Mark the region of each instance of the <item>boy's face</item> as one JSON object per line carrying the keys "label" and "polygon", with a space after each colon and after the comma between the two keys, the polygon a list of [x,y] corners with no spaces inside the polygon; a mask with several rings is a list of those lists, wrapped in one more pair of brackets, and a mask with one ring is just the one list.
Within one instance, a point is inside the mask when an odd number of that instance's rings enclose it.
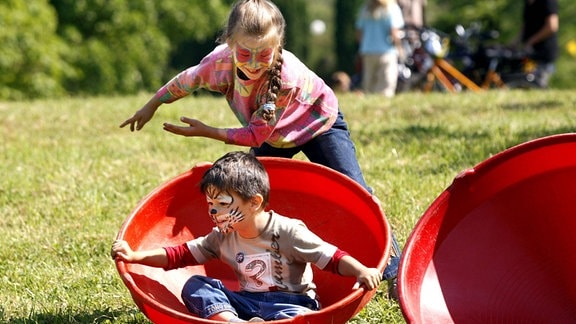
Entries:
{"label": "boy's face", "polygon": [[254,80],[260,78],[273,62],[275,53],[274,48],[272,43],[263,41],[253,37],[243,37],[237,42],[235,44],[233,48],[235,66],[242,71],[249,79]]}
{"label": "boy's face", "polygon": [[241,198],[236,195],[220,191],[215,188],[210,188],[206,195],[208,206],[209,215],[218,228],[223,234],[227,234],[235,230],[234,225],[245,220],[245,204]]}

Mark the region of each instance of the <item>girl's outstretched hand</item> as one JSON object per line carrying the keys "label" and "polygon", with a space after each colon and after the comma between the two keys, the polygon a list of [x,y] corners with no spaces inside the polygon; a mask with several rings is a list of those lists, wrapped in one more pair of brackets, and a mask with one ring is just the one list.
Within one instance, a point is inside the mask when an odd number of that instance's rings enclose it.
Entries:
{"label": "girl's outstretched hand", "polygon": [[133,131],[136,129],[137,131],[141,130],[146,123],[151,120],[156,110],[148,108],[146,106],[136,112],[133,116],[122,123],[119,127],[122,128],[129,124],[130,126],[130,130]]}
{"label": "girl's outstretched hand", "polygon": [[205,124],[198,120],[185,117],[181,117],[181,121],[189,126],[180,126],[168,123],[164,123],[163,128],[167,131],[182,136],[193,137],[197,136],[209,138],[225,142],[227,141],[226,129],[212,127]]}
{"label": "girl's outstretched hand", "polygon": [[146,123],[151,120],[161,103],[154,95],[147,103],[130,118],[123,122],[119,127],[122,128],[129,124],[130,124],[130,130],[133,131],[136,129],[137,131],[141,130]]}
{"label": "girl's outstretched hand", "polygon": [[164,123],[163,126],[164,130],[178,135],[190,137],[197,136],[206,136],[208,127],[203,123],[198,120],[185,117],[181,117],[181,121],[189,126],[180,126],[168,123]]}

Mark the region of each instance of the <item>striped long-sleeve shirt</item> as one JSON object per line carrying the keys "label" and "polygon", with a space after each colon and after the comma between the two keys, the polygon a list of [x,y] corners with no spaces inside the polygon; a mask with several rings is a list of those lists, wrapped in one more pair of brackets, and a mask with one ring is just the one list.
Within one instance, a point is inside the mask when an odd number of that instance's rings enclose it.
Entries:
{"label": "striped long-sleeve shirt", "polygon": [[242,127],[227,129],[227,143],[244,146],[258,147],[265,142],[275,147],[286,148],[302,145],[330,128],[336,119],[338,111],[338,101],[332,90],[322,79],[309,69],[289,51],[283,50],[282,54],[283,62],[281,75],[283,84],[276,103],[276,122],[266,122],[258,111],[264,102],[264,96],[267,91],[268,78],[266,73],[258,80],[243,80],[238,77],[234,63],[232,50],[226,45],[219,45],[198,64],[183,71],[157,91],[156,96],[164,103],[169,103],[186,96],[198,89],[204,89],[223,94]]}

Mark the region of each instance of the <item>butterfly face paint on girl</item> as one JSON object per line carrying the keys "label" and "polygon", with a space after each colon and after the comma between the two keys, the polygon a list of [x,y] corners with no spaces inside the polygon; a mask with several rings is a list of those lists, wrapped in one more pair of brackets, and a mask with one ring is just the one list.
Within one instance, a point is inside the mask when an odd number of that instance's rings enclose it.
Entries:
{"label": "butterfly face paint on girl", "polygon": [[209,214],[215,224],[221,233],[226,234],[230,233],[234,229],[233,225],[244,220],[244,216],[237,206],[234,205],[234,197],[222,192],[217,192],[216,190],[212,190],[206,195],[209,210]]}
{"label": "butterfly face paint on girl", "polygon": [[255,39],[248,38],[243,42],[237,42],[234,48],[234,60],[236,67],[242,71],[249,79],[254,80],[260,78],[272,63],[274,59],[274,47],[269,47],[267,43],[263,43]]}

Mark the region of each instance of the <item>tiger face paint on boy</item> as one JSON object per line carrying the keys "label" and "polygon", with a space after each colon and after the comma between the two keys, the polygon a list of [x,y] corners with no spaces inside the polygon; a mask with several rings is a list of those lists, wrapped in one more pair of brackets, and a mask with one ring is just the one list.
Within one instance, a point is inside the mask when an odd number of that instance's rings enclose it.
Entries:
{"label": "tiger face paint on boy", "polygon": [[234,48],[233,54],[236,67],[242,71],[249,79],[254,80],[260,78],[269,67],[271,66],[274,59],[274,48],[269,46],[269,44],[253,39],[248,39],[243,42],[237,42]]}
{"label": "tiger face paint on boy", "polygon": [[209,214],[212,220],[218,228],[221,233],[227,234],[233,231],[234,227],[233,225],[244,220],[244,216],[239,209],[239,206],[235,206],[235,201],[234,197],[224,193],[214,190],[206,194],[208,204]]}

